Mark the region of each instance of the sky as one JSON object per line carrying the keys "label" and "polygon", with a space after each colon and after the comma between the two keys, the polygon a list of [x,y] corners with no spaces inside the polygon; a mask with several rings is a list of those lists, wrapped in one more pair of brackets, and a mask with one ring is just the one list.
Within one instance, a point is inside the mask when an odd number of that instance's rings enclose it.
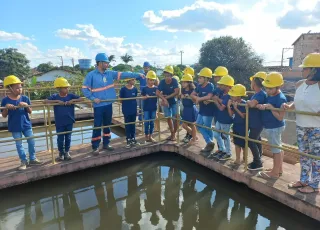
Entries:
{"label": "sky", "polygon": [[[291,48],[292,44],[302,33],[313,32],[320,32],[320,0],[217,0],[213,1],[203,0],[174,0],[148,1],[144,0],[128,1],[123,0],[111,1],[95,1],[72,0],[64,1],[60,0],[50,1],[31,0],[27,1],[12,0],[8,1],[0,0],[2,10],[0,14],[0,48],[16,48],[30,60],[32,67],[50,61],[55,65],[61,65],[61,59],[57,56],[63,56],[64,65],[71,65],[72,57],[77,65],[79,57],[93,59],[98,52],[105,52],[116,56],[116,64],[123,63],[119,57],[127,53],[133,57],[132,65],[142,65],[145,60],[162,67],[168,64],[180,64],[180,51],[183,51],[183,64],[193,64],[198,62],[201,45],[212,38],[229,35],[235,37],[243,37],[265,61],[264,65],[280,65],[282,48]],[[284,55],[285,60],[292,55],[292,50],[287,50]]]}

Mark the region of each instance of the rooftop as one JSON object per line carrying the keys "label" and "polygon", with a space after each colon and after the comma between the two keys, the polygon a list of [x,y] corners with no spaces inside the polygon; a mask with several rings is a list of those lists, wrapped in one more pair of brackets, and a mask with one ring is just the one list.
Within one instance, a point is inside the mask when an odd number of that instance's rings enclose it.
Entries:
{"label": "rooftop", "polygon": [[315,32],[317,33],[303,33],[296,39],[292,45],[294,46],[297,41],[304,35],[320,35],[320,32]]}

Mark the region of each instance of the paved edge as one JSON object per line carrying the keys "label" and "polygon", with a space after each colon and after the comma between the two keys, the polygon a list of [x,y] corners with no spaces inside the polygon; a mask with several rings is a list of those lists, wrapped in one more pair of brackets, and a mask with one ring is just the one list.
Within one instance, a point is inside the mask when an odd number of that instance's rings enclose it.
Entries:
{"label": "paved edge", "polygon": [[[179,154],[192,161],[216,172],[237,182],[246,184],[250,188],[275,200],[312,218],[320,221],[320,208],[306,201],[295,196],[276,186],[270,186],[266,181],[239,170],[235,170],[217,162],[208,159],[201,155],[194,153],[191,149],[187,149],[182,146],[168,143],[160,143],[162,144],[147,145],[119,152],[109,153],[102,153],[98,156],[92,156],[88,155],[79,159],[75,159],[69,162],[35,168],[24,172],[9,174],[2,177],[0,181],[0,189],[2,189],[43,179],[90,168],[104,165],[128,159],[142,156],[163,151]],[[199,152],[194,148],[194,152]]]}

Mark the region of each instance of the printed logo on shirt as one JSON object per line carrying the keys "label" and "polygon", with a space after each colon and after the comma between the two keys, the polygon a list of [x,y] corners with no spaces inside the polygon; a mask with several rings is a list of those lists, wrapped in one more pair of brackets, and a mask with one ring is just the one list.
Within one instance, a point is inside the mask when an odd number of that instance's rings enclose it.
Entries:
{"label": "printed logo on shirt", "polygon": [[106,77],[104,77],[103,80],[103,82],[107,82]]}
{"label": "printed logo on shirt", "polygon": [[207,94],[207,92],[202,92],[202,94]]}
{"label": "printed logo on shirt", "polygon": [[169,88],[172,89],[174,87],[172,86]]}
{"label": "printed logo on shirt", "polygon": [[133,96],[135,96],[135,93],[132,93]]}

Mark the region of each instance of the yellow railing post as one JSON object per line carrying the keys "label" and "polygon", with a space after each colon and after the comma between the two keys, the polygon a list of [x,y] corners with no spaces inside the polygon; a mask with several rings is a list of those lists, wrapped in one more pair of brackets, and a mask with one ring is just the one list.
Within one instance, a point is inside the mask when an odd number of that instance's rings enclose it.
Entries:
{"label": "yellow railing post", "polygon": [[142,104],[142,98],[140,98],[140,103],[141,107],[140,111],[141,113],[141,117],[142,131],[142,136],[144,133],[144,112]]}
{"label": "yellow railing post", "polygon": [[48,118],[49,128],[48,126],[49,130],[50,142],[50,146],[52,158],[52,164],[55,164],[54,151],[53,142],[52,129],[51,120],[50,109],[50,105],[47,105]]}
{"label": "yellow railing post", "polygon": [[46,109],[44,105],[43,108],[44,122],[45,127],[46,139],[46,143],[47,149],[49,152],[49,148],[48,135],[48,127],[47,122],[48,120],[46,116]]}
{"label": "yellow railing post", "polygon": [[83,135],[82,126],[80,126],[81,130],[82,140],[82,145],[84,143],[84,139]]}
{"label": "yellow railing post", "polygon": [[157,108],[158,116],[157,120],[158,124],[158,141],[161,142],[161,129],[160,114],[160,101],[158,97],[157,100],[158,103],[156,104],[158,105]]}
{"label": "yellow railing post", "polygon": [[245,105],[246,112],[245,117],[246,115],[245,120],[245,129],[246,127],[245,134],[245,142],[244,157],[245,163],[244,168],[245,166],[245,171],[247,171],[248,159],[248,147],[249,131],[249,109],[248,105]]}
{"label": "yellow railing post", "polygon": [[174,121],[173,123],[174,125],[174,122],[177,122],[177,142],[179,145],[180,141],[180,130],[179,132],[180,128],[179,130],[180,122],[180,108],[178,100],[176,104],[177,108],[177,118],[176,120],[172,120]]}

